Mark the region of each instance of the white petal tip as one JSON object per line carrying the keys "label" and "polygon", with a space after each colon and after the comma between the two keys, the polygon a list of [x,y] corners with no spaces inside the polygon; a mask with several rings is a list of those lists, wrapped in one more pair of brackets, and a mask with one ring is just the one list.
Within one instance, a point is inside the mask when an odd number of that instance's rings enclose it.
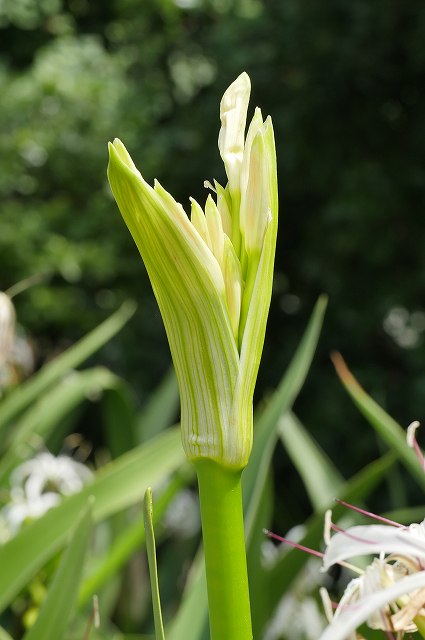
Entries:
{"label": "white petal tip", "polygon": [[203,182],[204,188],[205,188],[210,190],[215,193],[217,193],[217,191],[216,189],[209,180],[204,180],[204,184]]}
{"label": "white petal tip", "polygon": [[419,421],[413,421],[409,426],[407,429],[407,433],[406,438],[407,444],[410,448],[414,448],[416,436],[415,435],[417,429],[420,425]]}

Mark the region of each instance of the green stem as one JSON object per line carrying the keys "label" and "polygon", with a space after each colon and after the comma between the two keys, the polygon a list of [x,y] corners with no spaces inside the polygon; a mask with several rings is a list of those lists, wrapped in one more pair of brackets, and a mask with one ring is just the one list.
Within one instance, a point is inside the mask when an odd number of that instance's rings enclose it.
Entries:
{"label": "green stem", "polygon": [[207,582],[211,640],[252,640],[252,632],[243,521],[241,479],[241,471],[229,470],[209,460],[196,460],[195,465],[198,479]]}

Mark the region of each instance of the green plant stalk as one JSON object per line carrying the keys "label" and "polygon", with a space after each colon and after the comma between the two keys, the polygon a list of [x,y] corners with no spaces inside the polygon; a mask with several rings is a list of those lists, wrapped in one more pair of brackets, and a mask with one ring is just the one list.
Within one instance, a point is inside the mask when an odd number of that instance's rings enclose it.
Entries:
{"label": "green plant stalk", "polygon": [[241,470],[232,470],[206,459],[197,459],[194,463],[198,479],[204,550],[206,569],[211,640],[252,640],[252,631],[245,545],[241,485]]}

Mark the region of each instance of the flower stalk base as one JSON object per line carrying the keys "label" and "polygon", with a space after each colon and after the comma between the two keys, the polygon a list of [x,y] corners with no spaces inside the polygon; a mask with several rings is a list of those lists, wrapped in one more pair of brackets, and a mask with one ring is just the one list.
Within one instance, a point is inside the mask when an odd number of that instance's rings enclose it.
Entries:
{"label": "flower stalk base", "polygon": [[245,546],[242,501],[241,480],[241,470],[229,470],[212,461],[197,459],[194,463],[198,479],[208,594],[211,640],[252,640],[252,631]]}

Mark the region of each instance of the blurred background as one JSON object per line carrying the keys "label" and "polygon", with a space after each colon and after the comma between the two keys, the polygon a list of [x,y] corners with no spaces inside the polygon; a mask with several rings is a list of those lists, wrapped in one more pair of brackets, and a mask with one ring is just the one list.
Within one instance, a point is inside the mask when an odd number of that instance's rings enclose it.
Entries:
{"label": "blurred background", "polygon": [[[157,178],[188,210],[188,197],[205,201],[204,179],[224,181],[224,170],[218,153],[219,101],[224,90],[243,69],[252,79],[251,113],[256,104],[273,117],[277,146],[281,208],[274,293],[265,350],[257,388],[258,403],[275,388],[291,358],[319,293],[329,295],[329,307],[317,357],[294,410],[347,478],[379,453],[374,435],[344,393],[328,356],[333,349],[341,352],[362,384],[403,426],[423,416],[425,381],[425,255],[422,249],[425,239],[425,5],[418,0],[356,0],[328,0],[325,4],[307,0],[2,0],[0,6],[0,289],[5,290],[20,280],[40,274],[41,282],[14,298],[20,326],[33,350],[37,367],[90,330],[129,297],[138,301],[138,312],[126,328],[95,358],[129,380],[141,407],[171,365],[163,326],[142,262],[113,202],[106,179],[107,141],[120,136],[147,180]],[[287,505],[276,525],[282,531],[305,518],[308,504],[284,451],[278,448],[275,456],[276,492]],[[103,439],[96,429],[96,412],[91,406],[81,416],[81,430],[94,441]],[[397,482],[393,481],[391,502],[399,503]]]}

